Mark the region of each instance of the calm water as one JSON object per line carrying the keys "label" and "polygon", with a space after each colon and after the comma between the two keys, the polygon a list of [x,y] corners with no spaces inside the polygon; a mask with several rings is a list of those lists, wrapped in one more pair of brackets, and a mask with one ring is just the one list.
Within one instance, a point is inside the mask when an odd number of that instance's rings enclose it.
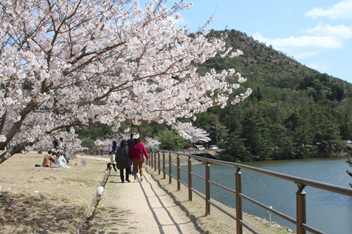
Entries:
{"label": "calm water", "polygon": [[[306,187],[307,219],[308,225],[312,226],[326,233],[331,233],[348,234],[352,233],[352,197],[332,193],[309,187]],[[346,162],[346,158],[341,158],[337,159],[321,159],[278,161],[259,162],[245,163],[248,165],[282,173],[349,188],[349,183],[352,183],[352,178],[346,174],[346,170],[352,170]],[[296,195],[297,187],[294,183],[278,179],[244,170],[242,170],[242,190],[244,194],[293,218],[296,219]],[[211,164],[211,180],[222,185],[235,190],[235,168]],[[295,226],[289,222],[269,213],[261,208],[243,200],[243,210],[248,213],[267,219],[285,226],[295,230]],[[211,186],[211,197],[231,207],[235,208],[235,202],[234,195],[226,191],[221,190],[214,186]],[[204,181],[193,176],[193,187],[204,194]],[[191,171],[205,178],[205,165],[194,165]],[[186,173],[181,171],[181,178],[185,183],[187,177]]]}

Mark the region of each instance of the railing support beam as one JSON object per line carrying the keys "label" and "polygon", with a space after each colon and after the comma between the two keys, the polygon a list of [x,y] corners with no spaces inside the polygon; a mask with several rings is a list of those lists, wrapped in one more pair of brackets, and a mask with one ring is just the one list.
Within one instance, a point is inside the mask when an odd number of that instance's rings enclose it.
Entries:
{"label": "railing support beam", "polygon": [[156,165],[156,160],[157,162],[156,157],[157,157],[155,153],[154,158],[154,170],[155,172],[157,168]]}
{"label": "railing support beam", "polygon": [[241,221],[242,219],[242,201],[240,195],[242,191],[241,178],[241,174],[240,168],[237,168],[236,175],[235,174],[236,188],[236,233],[241,234],[242,234],[243,229]]}
{"label": "railing support beam", "polygon": [[165,162],[165,152],[163,152],[163,160],[162,158],[163,164],[163,179],[167,178],[166,177],[166,173]]}
{"label": "railing support beam", "polygon": [[189,201],[193,200],[192,199],[192,177],[191,173],[192,169],[191,162],[191,157],[189,157],[188,160],[188,189]]}
{"label": "railing support beam", "polygon": [[303,184],[297,183],[298,190],[296,193],[296,212],[297,212],[296,216],[297,221],[296,226],[297,234],[305,234],[306,232],[306,231],[301,224],[306,223],[306,192],[304,191],[305,185]]}
{"label": "railing support beam", "polygon": [[160,151],[158,154],[158,175],[160,175]]}
{"label": "railing support beam", "polygon": [[153,151],[150,157],[149,164],[149,165],[152,169],[153,167],[152,168],[153,164],[152,161],[153,163],[153,158],[155,154],[155,152]]}
{"label": "railing support beam", "polygon": [[171,166],[172,161],[170,160],[172,160],[171,155],[171,151],[169,154],[169,184],[173,183],[172,182],[172,175],[171,177],[172,173],[172,166],[171,168],[172,164]]}
{"label": "railing support beam", "polygon": [[210,163],[208,162],[206,162],[206,168],[205,166],[206,172],[205,184],[206,194],[206,210],[205,215],[209,215],[210,213]]}
{"label": "railing support beam", "polygon": [[177,154],[177,191],[181,190],[180,189],[180,183],[181,185],[180,180],[180,156],[181,155]]}

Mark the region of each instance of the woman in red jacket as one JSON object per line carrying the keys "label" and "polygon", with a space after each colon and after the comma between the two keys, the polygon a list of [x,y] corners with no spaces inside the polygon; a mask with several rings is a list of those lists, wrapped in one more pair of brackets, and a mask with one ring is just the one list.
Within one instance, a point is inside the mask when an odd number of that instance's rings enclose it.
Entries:
{"label": "woman in red jacket", "polygon": [[138,137],[139,138],[135,137],[138,139],[134,139],[134,144],[131,145],[130,152],[130,156],[132,160],[133,164],[134,176],[134,181],[137,182],[138,182],[137,177],[138,168],[139,166],[140,177],[140,181],[143,181],[143,172],[142,168],[143,162],[143,155],[145,155],[147,159],[148,160],[149,160],[149,156],[146,150],[144,145],[140,142],[140,138]]}

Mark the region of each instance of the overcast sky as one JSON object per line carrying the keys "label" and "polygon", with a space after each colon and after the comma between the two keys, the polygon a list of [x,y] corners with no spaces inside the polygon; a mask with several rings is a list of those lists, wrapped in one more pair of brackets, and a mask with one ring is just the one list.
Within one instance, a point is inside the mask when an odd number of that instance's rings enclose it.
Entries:
{"label": "overcast sky", "polygon": [[205,23],[209,17],[213,17],[213,22],[206,28],[215,30],[234,29],[243,32],[257,40],[265,43],[293,58],[299,62],[320,72],[328,74],[346,81],[352,84],[352,75],[351,71],[352,65],[352,0],[336,1],[338,0],[297,0],[293,1],[273,0],[200,0],[187,1],[184,2],[193,2],[193,7],[189,10],[182,12],[182,18],[184,23],[189,23],[189,28],[194,31]]}

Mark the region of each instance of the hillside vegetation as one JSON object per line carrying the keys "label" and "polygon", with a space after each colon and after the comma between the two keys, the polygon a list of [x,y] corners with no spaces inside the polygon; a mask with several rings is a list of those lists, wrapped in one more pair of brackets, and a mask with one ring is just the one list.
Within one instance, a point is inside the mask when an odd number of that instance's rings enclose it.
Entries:
{"label": "hillside vegetation", "polygon": [[[243,55],[235,59],[217,57],[198,68],[199,73],[203,73],[213,68],[220,70],[230,68],[234,68],[249,80],[243,84],[243,92],[248,86],[253,89],[252,95],[245,101],[235,105],[229,105],[223,109],[217,107],[211,108],[206,112],[197,115],[197,119],[193,124],[198,127],[206,130],[210,135],[212,141],[206,144],[217,144],[224,150],[220,156],[224,160],[235,161],[282,159],[340,156],[350,152],[346,146],[346,140],[352,139],[352,85],[335,77],[320,73],[301,64],[284,54],[273,49],[236,30],[226,31],[228,35],[227,41],[230,45],[243,51]],[[140,132],[142,136],[147,136],[155,138],[162,142],[161,148],[177,148],[186,147],[188,143],[179,138],[167,125],[147,124],[140,126],[131,126],[126,123],[132,130]],[[92,131],[87,128],[79,132],[86,144],[92,139]],[[97,129],[102,129],[107,137],[113,134],[106,126],[101,126]],[[224,31],[212,31],[208,37],[220,36]]]}

